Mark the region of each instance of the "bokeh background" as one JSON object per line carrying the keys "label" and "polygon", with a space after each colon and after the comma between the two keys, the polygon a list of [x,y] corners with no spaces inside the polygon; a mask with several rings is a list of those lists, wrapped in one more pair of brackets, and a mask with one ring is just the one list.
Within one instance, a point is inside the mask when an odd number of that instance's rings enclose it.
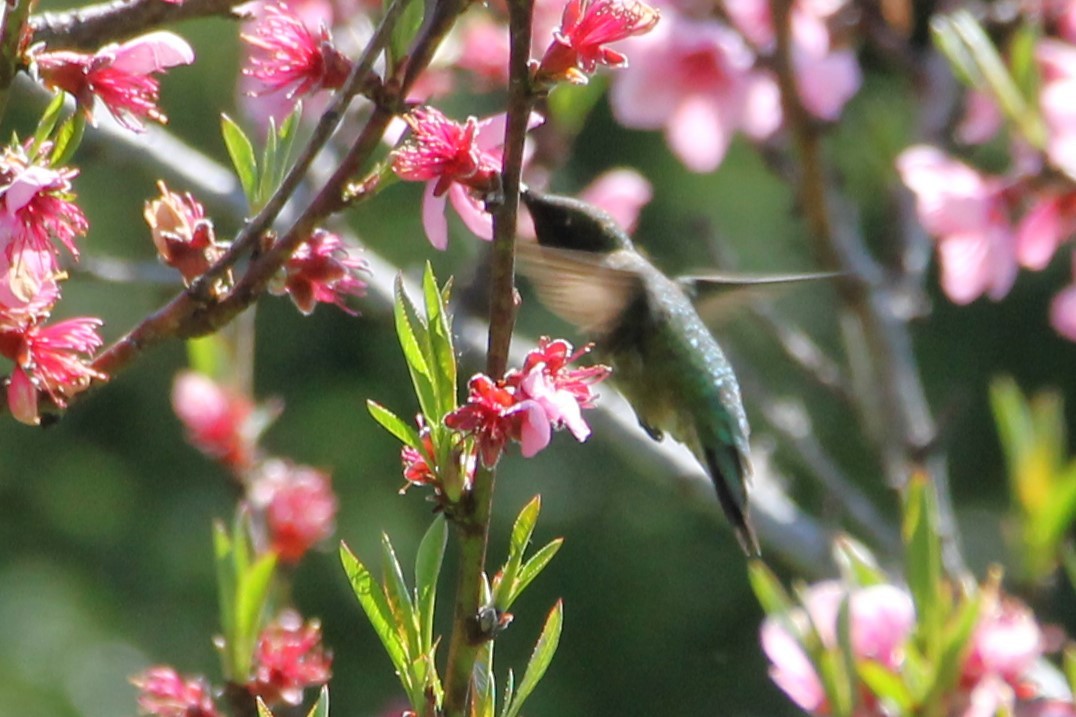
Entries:
{"label": "bokeh background", "polygon": [[[136,713],[128,676],[156,662],[220,679],[212,638],[218,629],[210,531],[213,520],[230,518],[235,500],[228,476],[185,443],[168,401],[173,375],[187,364],[184,346],[175,342],[155,348],[107,386],[80,401],[58,424],[40,430],[0,421],[0,717],[108,717]],[[498,663],[522,669],[546,613],[558,597],[565,601],[565,630],[555,663],[525,712],[532,717],[599,715],[792,715],[797,711],[769,681],[757,636],[761,613],[747,586],[744,560],[712,501],[690,500],[671,477],[639,473],[617,435],[597,436],[583,446],[560,434],[549,449],[528,462],[509,455],[498,477],[491,561],[501,560],[514,513],[535,493],[544,497],[536,541],[565,536],[565,548],[515,607],[516,621],[498,641]],[[263,441],[271,452],[331,470],[340,499],[337,534],[359,555],[376,562],[379,535],[386,531],[407,563],[432,515],[420,489],[402,496],[398,444],[366,415],[365,400],[372,397],[406,416],[416,408],[390,317],[382,307],[357,301],[358,318],[324,306],[305,319],[284,299],[269,298],[258,304],[255,385],[259,398],[281,398],[286,408]],[[988,405],[987,384],[996,375],[1011,374],[1026,391],[1054,388],[1071,397],[1076,389],[1076,347],[1058,337],[1046,324],[1048,301],[1067,278],[1067,258],[1046,271],[1021,277],[1005,301],[954,308],[931,284],[931,310],[914,325],[915,345],[930,401],[940,415],[967,558],[978,574],[1007,557],[1003,536],[1007,502],[1004,467]],[[735,253],[742,268],[760,271],[809,270],[813,265],[791,192],[748,145],[738,141],[718,173],[691,175],[668,153],[660,136],[618,128],[602,98],[587,119],[564,165],[553,172],[552,186],[570,193],[613,166],[635,167],[653,183],[655,194],[636,235],[658,263],[673,272],[712,266],[714,240]],[[898,184],[892,158],[913,141],[918,98],[910,82],[867,57],[865,84],[827,144],[876,252],[887,251]],[[377,716],[399,702],[396,679],[329,546],[305,560],[294,579],[296,602],[305,614],[319,617],[334,655],[333,714]],[[895,516],[898,504],[852,417],[790,366],[766,331],[746,315],[717,328],[737,364],[779,396],[795,396],[809,407],[818,436],[887,516]],[[199,53],[196,65],[175,70],[164,80],[163,100],[174,134],[223,163],[227,159],[217,126],[221,110],[239,117],[234,86],[239,60],[236,24],[214,19],[177,26]],[[75,185],[91,225],[84,252],[151,262],[154,249],[140,215],[160,170],[89,144],[74,160],[82,172]],[[369,247],[413,274],[428,258],[441,276],[471,283],[484,256],[482,244],[455,225],[450,251],[438,255],[421,234],[418,187],[401,185],[344,218]],[[107,339],[116,338],[172,295],[178,287],[109,284],[73,271],[60,312],[103,316]],[[838,531],[829,499],[802,471],[762,419],[751,392],[745,397],[758,442],[805,509]],[[835,353],[839,351],[838,311],[831,287],[819,284],[778,300],[777,309]],[[520,336],[575,334],[544,312],[525,289]],[[1073,621],[1073,596],[1061,586],[1029,596],[1046,621]],[[42,104],[26,92],[15,95],[0,131],[26,134]],[[450,595],[453,556],[450,549],[442,595]],[[218,235],[227,236],[237,224],[218,218]],[[985,148],[982,159],[997,162],[997,148]],[[461,104],[449,113],[482,113]]]}

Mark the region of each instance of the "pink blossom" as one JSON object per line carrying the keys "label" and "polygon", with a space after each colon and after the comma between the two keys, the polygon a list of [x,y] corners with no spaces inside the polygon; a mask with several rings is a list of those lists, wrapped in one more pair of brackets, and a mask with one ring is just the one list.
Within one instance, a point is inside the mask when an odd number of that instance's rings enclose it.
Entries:
{"label": "pink blossom", "polygon": [[194,60],[193,50],[181,37],[169,32],[160,31],[147,34],[119,45],[107,45],[91,55],[65,51],[39,53],[35,58],[39,74],[46,86],[70,93],[91,118],[94,97],[99,98],[121,126],[136,132],[145,130],[139,118],[148,118],[162,123],[168,121],[157,105],[159,94],[159,81],[153,76],[175,66],[189,64]]}
{"label": "pink blossom", "polygon": [[78,173],[76,169],[48,167],[46,148],[35,158],[28,158],[24,149],[16,145],[8,147],[0,161],[0,248],[17,253],[27,250],[42,252],[52,249],[51,240],[55,239],[64,245],[73,255],[78,256],[75,239],[88,231],[88,223],[81,209],[74,203],[71,182]]}
{"label": "pink blossom", "polygon": [[47,317],[51,309],[59,298],[60,293],[58,280],[64,276],[56,270],[54,255],[49,251],[39,251],[28,248],[20,252],[0,250],[0,329],[11,329],[34,323]]}
{"label": "pink blossom", "polygon": [[287,101],[289,109],[299,99],[323,89],[336,89],[342,86],[351,71],[351,61],[336,49],[328,28],[323,24],[316,35],[284,2],[264,6],[250,33],[240,36],[252,49],[248,65],[242,72],[256,82],[255,95],[280,95]]}
{"label": "pink blossom", "polygon": [[1040,91],[1039,101],[1047,131],[1047,154],[1053,163],[1071,176],[1076,176],[1076,106],[1072,101],[1076,88],[1076,47],[1054,40],[1046,39],[1040,41],[1036,49],[1036,57],[1042,69],[1042,85]]}
{"label": "pink blossom", "polygon": [[1056,331],[1069,340],[1076,341],[1076,281],[1066,287],[1053,298],[1050,308],[1050,322]]}
{"label": "pink blossom", "polygon": [[1061,242],[1076,232],[1076,193],[1060,195],[1040,193],[1032,206],[1021,220],[1018,226],[1016,240],[1016,254],[1019,261],[1023,266],[1036,270],[1044,269],[1049,263]]}
{"label": "pink blossom", "polygon": [[658,22],[661,13],[639,0],[569,0],[565,6],[560,28],[554,32],[554,37],[543,57],[535,74],[538,83],[565,80],[578,84],[586,84],[588,74],[592,74],[600,64],[612,67],[623,67],[627,65],[627,56],[606,46],[610,43],[650,32]]}
{"label": "pink blossom", "polygon": [[249,691],[270,704],[281,702],[292,705],[301,704],[304,688],[326,684],[331,675],[331,654],[322,647],[320,624],[315,620],[304,622],[299,613],[289,610],[280,614],[274,622],[264,629],[259,637],[254,657],[253,679],[248,686]]}
{"label": "pink blossom", "polygon": [[710,172],[719,166],[735,133],[742,130],[755,138],[767,137],[780,123],[779,94],[772,78],[753,69],[755,57],[738,33],[715,20],[691,20],[668,11],[656,30],[634,42],[632,65],[616,76],[610,98],[616,120],[627,127],[650,130],[664,128],[667,141],[675,155],[693,172]]}
{"label": "pink blossom", "polygon": [[188,441],[202,452],[236,471],[248,470],[253,465],[256,445],[253,416],[255,411],[253,403],[246,397],[222,387],[204,375],[193,372],[182,372],[176,376],[172,392],[172,407],[186,428]]}
{"label": "pink blossom", "polygon": [[1006,295],[1016,278],[1016,240],[1009,222],[1007,205],[1002,184],[997,179],[983,176],[979,172],[932,147],[916,146],[904,151],[897,159],[897,168],[904,182],[916,194],[918,214],[925,230],[937,238],[942,272],[942,288],[955,303],[969,303],[984,293],[996,301]]}
{"label": "pink blossom", "polygon": [[182,195],[169,190],[161,180],[158,185],[161,196],[145,203],[144,217],[151,230],[152,237],[160,258],[164,263],[177,269],[188,284],[201,275],[223,254],[224,248],[216,242],[212,222],[206,217],[203,206],[189,193]]}
{"label": "pink blossom", "polygon": [[607,171],[591,182],[579,195],[581,199],[606,211],[623,228],[630,233],[634,231],[641,210],[652,199],[652,188],[650,182],[635,170],[623,168]]}
{"label": "pink blossom", "polygon": [[848,598],[853,658],[860,660],[870,660],[894,671],[899,669],[903,659],[903,646],[910,636],[915,624],[914,606],[910,596],[904,591],[891,585],[881,584],[851,590],[833,581],[811,585],[804,597],[804,610],[787,615],[788,619],[803,634],[791,635],[783,623],[772,617],[766,618],[760,630],[763,648],[772,663],[770,674],[775,683],[799,706],[809,712],[824,713],[825,692],[819,679],[801,646],[801,641],[806,633],[809,617],[825,649],[831,650],[839,648],[837,633],[838,614],[843,600]]}
{"label": "pink blossom", "polygon": [[286,263],[284,268],[286,276],[283,286],[276,293],[288,293],[301,312],[306,315],[311,314],[318,303],[332,303],[353,316],[356,312],[343,303],[346,296],[365,296],[366,283],[357,277],[358,272],[368,269],[365,260],[355,256],[339,236],[322,229],[316,229],[306,241],[302,243]]}
{"label": "pink blossom", "polygon": [[[471,116],[462,124],[449,119],[433,107],[418,107],[404,117],[412,132],[393,153],[393,170],[403,180],[427,182],[423,198],[422,220],[427,237],[435,248],[443,250],[447,245],[448,229],[445,214],[446,203],[450,202],[469,230],[481,238],[488,240],[492,238],[492,217],[484,208],[482,196],[498,187],[501,157],[493,152],[503,144],[506,118],[502,115],[479,120]],[[542,120],[536,115],[531,116],[528,127],[535,127]]]}
{"label": "pink blossom", "polygon": [[65,408],[67,399],[87,388],[92,380],[105,380],[107,376],[89,366],[88,359],[103,343],[96,331],[103,323],[97,318],[75,318],[47,326],[36,324],[0,331],[0,353],[14,362],[15,366],[8,381],[8,402],[12,415],[21,422],[33,425],[40,423],[38,402],[40,394],[44,393],[55,407]]}
{"label": "pink blossom", "polygon": [[510,411],[517,402],[515,389],[494,381],[481,373],[470,379],[468,386],[469,393],[467,403],[444,417],[445,425],[454,430],[475,435],[479,456],[486,467],[496,466],[505,445],[515,432],[518,436],[518,424]]}
{"label": "pink blossom", "polygon": [[1042,634],[1030,610],[1013,600],[986,599],[979,621],[971,640],[971,645],[963,669],[963,679],[967,682],[974,682],[988,675],[998,676],[1011,685],[1018,685],[1021,677],[1042,653]]}
{"label": "pink blossom", "polygon": [[301,559],[309,549],[332,535],[337,507],[337,502],[328,474],[306,466],[297,466],[281,461],[269,461],[262,468],[251,489],[252,502],[264,509],[272,547],[282,561],[292,563]]}
{"label": "pink blossom", "polygon": [[219,714],[213,702],[210,687],[202,677],[190,678],[182,676],[169,666],[155,666],[131,678],[131,682],[139,689],[138,704],[139,714],[154,717],[218,717]]}
{"label": "pink blossom", "polygon": [[972,89],[966,93],[963,115],[956,129],[956,136],[964,144],[981,144],[986,142],[996,135],[1003,125],[1004,118],[996,102],[990,94],[983,90]]}
{"label": "pink blossom", "polygon": [[460,40],[460,54],[453,66],[471,73],[481,88],[488,89],[506,86],[508,81],[509,37],[507,26],[487,15],[473,16],[462,26]]}

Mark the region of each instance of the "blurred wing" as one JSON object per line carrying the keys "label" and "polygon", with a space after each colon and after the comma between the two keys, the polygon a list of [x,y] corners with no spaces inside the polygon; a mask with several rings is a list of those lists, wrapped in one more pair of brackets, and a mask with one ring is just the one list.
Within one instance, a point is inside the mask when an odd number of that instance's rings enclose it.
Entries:
{"label": "blurred wing", "polygon": [[772,274],[747,274],[728,272],[714,272],[705,274],[680,276],[676,279],[687,295],[691,297],[698,311],[709,322],[727,322],[736,311],[753,302],[775,298],[792,286],[840,277],[842,272],[827,272]]}
{"label": "blurred wing", "polygon": [[519,241],[516,246],[520,272],[530,279],[542,303],[553,313],[590,336],[600,336],[608,333],[629,303],[642,291],[643,286],[638,274],[609,265],[610,256],[541,246],[534,242]]}

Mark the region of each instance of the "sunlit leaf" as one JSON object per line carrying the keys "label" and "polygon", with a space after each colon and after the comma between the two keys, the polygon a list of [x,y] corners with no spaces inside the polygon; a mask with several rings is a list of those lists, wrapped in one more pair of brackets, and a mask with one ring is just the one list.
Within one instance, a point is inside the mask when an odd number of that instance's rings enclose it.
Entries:
{"label": "sunlit leaf", "polygon": [[423,452],[424,448],[418,431],[405,422],[383,406],[372,400],[367,400],[367,409],[375,421],[404,444]]}
{"label": "sunlit leaf", "polygon": [[81,143],[86,125],[86,119],[84,114],[76,111],[61,123],[54,135],[53,145],[49,160],[50,166],[61,166],[67,164],[74,155]]}
{"label": "sunlit leaf", "polygon": [[416,309],[404,290],[402,276],[398,274],[395,284],[394,314],[397,333],[422,411],[427,416],[439,418],[437,414],[438,405],[430,367],[427,358],[430,354],[428,330],[419,317]]}
{"label": "sunlit leaf", "polygon": [[423,290],[431,352],[432,374],[435,378],[434,385],[438,401],[438,418],[456,409],[457,397],[457,374],[455,350],[453,345],[450,319],[430,263],[427,261],[423,277]]}
{"label": "sunlit leaf", "polygon": [[906,552],[906,577],[915,604],[920,637],[928,647],[928,656],[935,657],[941,645],[941,633],[944,610],[942,591],[942,570],[940,542],[937,525],[937,511],[933,487],[923,473],[917,473],[910,478],[906,487],[904,514],[902,531]]}
{"label": "sunlit leaf", "polygon": [[221,119],[222,135],[234,168],[243,188],[245,196],[252,205],[255,201],[258,184],[258,169],[253,146],[249,139],[239,126],[228,115],[222,114]]}
{"label": "sunlit leaf", "polygon": [[66,94],[59,91],[50,102],[43,113],[35,131],[33,143],[29,155],[35,156],[39,148],[51,136],[59,121],[65,104]]}
{"label": "sunlit leaf", "polygon": [[433,645],[433,626],[438,580],[446,548],[448,531],[446,520],[441,516],[437,516],[429,527],[420,543],[416,558],[415,574],[416,584],[416,603],[422,628],[422,646],[424,651],[428,651]]}
{"label": "sunlit leaf", "polygon": [[390,72],[391,75],[407,55],[412,41],[417,34],[424,17],[425,3],[421,0],[403,0],[406,4],[393,29],[389,44]]}
{"label": "sunlit leaf", "polygon": [[329,690],[328,685],[322,685],[318,698],[307,714],[307,717],[328,717],[329,713]]}
{"label": "sunlit leaf", "polygon": [[548,616],[534,649],[516,693],[506,713],[506,717],[516,717],[525,702],[544,675],[558,647],[563,621],[563,607],[562,602],[558,600]]}

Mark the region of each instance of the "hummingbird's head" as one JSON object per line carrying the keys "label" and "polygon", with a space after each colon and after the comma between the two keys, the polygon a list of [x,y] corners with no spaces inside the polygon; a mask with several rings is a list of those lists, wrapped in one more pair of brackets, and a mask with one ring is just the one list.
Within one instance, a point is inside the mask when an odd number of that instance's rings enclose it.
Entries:
{"label": "hummingbird's head", "polygon": [[540,193],[528,188],[522,191],[521,196],[532,216],[539,244],[543,246],[597,253],[606,253],[621,249],[634,250],[633,244],[626,233],[609,214],[591,204],[571,197]]}

